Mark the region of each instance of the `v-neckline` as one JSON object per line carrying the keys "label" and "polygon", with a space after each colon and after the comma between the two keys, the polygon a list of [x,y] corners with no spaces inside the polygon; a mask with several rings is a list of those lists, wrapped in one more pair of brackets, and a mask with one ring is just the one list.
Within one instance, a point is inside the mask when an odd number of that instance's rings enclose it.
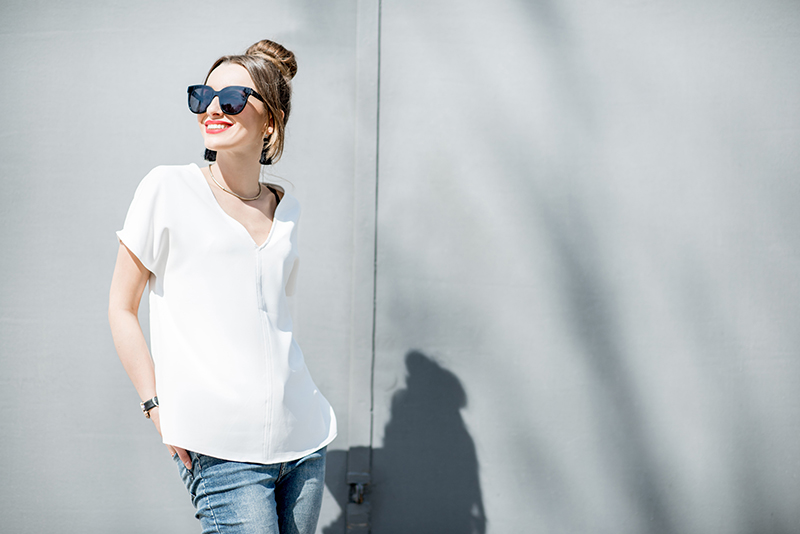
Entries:
{"label": "v-neckline", "polygon": [[220,204],[208,180],[207,180],[200,167],[193,163],[192,164],[203,181],[205,186],[204,188],[210,196],[210,200],[216,208],[216,210],[224,216],[232,225],[245,233],[252,245],[259,249],[264,248],[270,241],[275,229],[278,211],[284,203],[283,201],[286,195],[286,191],[274,184],[260,183],[272,192],[272,187],[279,191],[283,190],[283,197],[280,197],[274,211],[269,232],[264,242],[259,245],[254,238],[243,224],[228,213]]}

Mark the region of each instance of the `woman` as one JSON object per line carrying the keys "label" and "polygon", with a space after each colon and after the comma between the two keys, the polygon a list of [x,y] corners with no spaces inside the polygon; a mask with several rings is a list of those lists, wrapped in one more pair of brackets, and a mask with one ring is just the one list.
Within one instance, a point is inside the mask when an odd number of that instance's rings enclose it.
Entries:
{"label": "woman", "polygon": [[[200,170],[196,165],[155,167],[140,183],[119,236],[120,245],[110,293],[109,319],[118,354],[142,401],[141,410],[151,419],[177,464],[205,532],[314,533],[324,486],[325,448],[336,436],[336,423],[332,408],[313,383],[294,337],[286,298],[293,293],[298,263],[296,236],[299,207],[297,201],[280,187],[260,182],[261,166],[277,160],[283,151],[285,125],[290,113],[291,80],[298,69],[293,54],[278,44],[264,39],[250,47],[244,55],[224,56],[214,63],[203,85],[189,87],[189,108],[196,114],[211,165]],[[149,281],[152,360],[137,318],[139,302]]]}

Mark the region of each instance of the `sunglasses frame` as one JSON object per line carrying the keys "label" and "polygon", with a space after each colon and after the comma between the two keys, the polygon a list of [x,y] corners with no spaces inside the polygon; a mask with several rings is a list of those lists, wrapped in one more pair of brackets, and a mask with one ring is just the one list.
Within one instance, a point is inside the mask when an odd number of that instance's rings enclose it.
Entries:
{"label": "sunglasses frame", "polygon": [[[213,102],[214,98],[219,98],[219,105],[225,115],[236,115],[242,112],[246,106],[248,97],[253,96],[265,104],[264,98],[254,90],[248,87],[240,86],[228,86],[216,91],[208,85],[191,85],[187,89],[190,111],[196,114],[200,114],[205,113],[208,107]],[[229,90],[235,90],[245,94],[245,98],[241,108],[237,111],[227,112],[224,108],[227,104],[232,110],[232,105],[227,98],[223,101],[224,96],[223,93]],[[191,103],[193,96],[192,92],[201,88],[207,88],[213,94],[204,106],[198,111],[193,111]],[[201,100],[195,97],[195,99],[202,104]]]}

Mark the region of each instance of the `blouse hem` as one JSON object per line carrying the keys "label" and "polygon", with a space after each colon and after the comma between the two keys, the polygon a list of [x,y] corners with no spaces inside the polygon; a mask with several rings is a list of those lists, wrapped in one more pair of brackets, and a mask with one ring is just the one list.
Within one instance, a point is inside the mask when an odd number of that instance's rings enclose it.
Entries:
{"label": "blouse hem", "polygon": [[240,455],[221,453],[208,449],[202,448],[202,450],[174,443],[167,443],[163,441],[164,444],[182,448],[199,454],[223,460],[264,465],[270,465],[294,461],[298,460],[323,448],[330,444],[338,436],[336,432],[329,436],[319,445],[303,451],[295,451],[286,453],[283,455],[279,455],[266,461],[263,458],[257,461],[245,455]]}

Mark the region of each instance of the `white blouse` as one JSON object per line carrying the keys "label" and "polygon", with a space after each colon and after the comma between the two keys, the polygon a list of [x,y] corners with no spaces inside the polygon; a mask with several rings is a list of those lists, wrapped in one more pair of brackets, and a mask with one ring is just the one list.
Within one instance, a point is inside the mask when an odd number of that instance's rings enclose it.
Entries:
{"label": "white blouse", "polygon": [[336,419],[330,404],[315,386],[294,337],[287,297],[293,293],[298,266],[297,227],[300,210],[298,201],[286,192],[277,206],[268,238],[259,247],[244,227],[221,208],[200,169],[194,164],[183,166],[161,166],[152,170],[139,184],[122,229],[116,235],[151,273],[149,284],[151,354],[154,362],[163,442],[221,459],[266,464],[296,460],[330,443],[336,437]]}

